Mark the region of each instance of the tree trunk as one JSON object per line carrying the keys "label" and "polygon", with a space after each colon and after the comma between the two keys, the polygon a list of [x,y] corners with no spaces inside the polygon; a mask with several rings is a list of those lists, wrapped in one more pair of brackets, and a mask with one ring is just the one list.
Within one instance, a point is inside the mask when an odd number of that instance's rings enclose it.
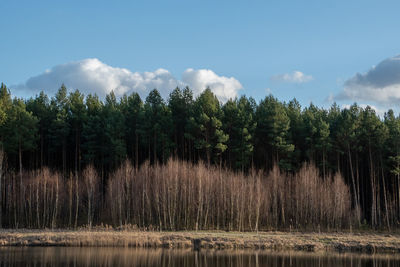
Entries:
{"label": "tree trunk", "polygon": [[382,155],[381,158],[381,168],[382,182],[384,197],[384,198],[386,221],[389,232],[391,230],[390,225],[389,218],[388,203],[387,198],[387,194],[385,182],[385,179],[383,165]]}
{"label": "tree trunk", "polygon": [[52,226],[53,230],[56,226],[56,222],[58,210],[59,193],[59,178],[57,175],[56,180],[56,192],[55,207],[53,215]]}
{"label": "tree trunk", "polygon": [[19,151],[18,149],[19,155],[19,168],[20,184],[22,190],[22,152],[21,145],[19,145]]}
{"label": "tree trunk", "polygon": [[20,185],[19,191],[20,201],[20,207],[18,208],[22,209],[20,211],[20,220],[23,214],[23,208],[24,198],[22,176],[22,151],[21,144],[19,144],[19,167]]}
{"label": "tree trunk", "polygon": [[369,156],[370,174],[371,192],[372,201],[371,210],[371,224],[374,228],[376,226],[377,220],[376,200],[376,195],[375,181],[373,165],[372,158],[372,153],[370,143],[369,146]]}
{"label": "tree trunk", "polygon": [[357,220],[359,225],[360,225],[360,212],[359,201],[358,192],[356,188],[356,184],[354,174],[352,160],[350,149],[350,145],[348,143],[348,150],[347,148],[348,153],[350,169],[352,181],[352,183],[354,198],[356,213]]}
{"label": "tree trunk", "polygon": [[154,163],[158,162],[157,161],[157,136],[155,132],[154,135],[154,148],[153,146],[154,152],[153,150],[154,156]]}
{"label": "tree trunk", "polygon": [[397,218],[399,218],[400,214],[400,174],[397,174],[397,186],[398,202],[398,213]]}
{"label": "tree trunk", "polygon": [[322,156],[323,164],[323,177],[325,181],[326,178],[326,162],[325,164],[326,158],[325,160],[326,155],[325,148],[323,150],[323,158]]}
{"label": "tree trunk", "polygon": [[88,224],[89,230],[91,230],[92,222],[92,218],[91,220],[92,215],[91,215],[92,213],[91,208],[92,210],[91,203],[92,205],[91,200],[91,193],[89,188],[88,197]]}
{"label": "tree trunk", "polygon": [[71,227],[72,225],[72,214],[73,198],[73,181],[71,176],[70,174],[68,182],[69,202],[69,221],[68,226]]}
{"label": "tree trunk", "polygon": [[43,132],[41,132],[40,137],[41,148],[40,149],[40,168],[43,168],[43,155],[44,145],[43,136]]}
{"label": "tree trunk", "polygon": [[62,156],[63,172],[64,177],[66,173],[66,141],[65,139],[61,142],[63,142],[62,149]]}
{"label": "tree trunk", "polygon": [[3,192],[2,187],[3,171],[3,167],[4,151],[1,145],[0,148],[0,228],[2,228],[2,211],[3,213],[2,206]]}
{"label": "tree trunk", "polygon": [[40,184],[38,179],[36,182],[36,210],[37,224],[37,228],[40,228],[40,223],[39,206],[39,188]]}
{"label": "tree trunk", "polygon": [[79,175],[78,174],[78,130],[76,130],[75,139],[75,176]]}
{"label": "tree trunk", "polygon": [[75,186],[76,198],[76,202],[75,219],[74,227],[76,230],[78,222],[79,208],[79,189],[78,180],[78,176],[76,175],[75,177],[76,181]]}
{"label": "tree trunk", "polygon": [[135,144],[136,142],[135,151],[136,149],[135,154],[135,162],[136,172],[138,169],[138,160],[139,162],[138,155],[138,135],[139,134],[135,133]]}
{"label": "tree trunk", "polygon": [[198,193],[198,207],[196,221],[195,230],[198,231],[199,229],[200,216],[201,216],[203,202],[202,204],[202,179],[201,174],[199,178]]}

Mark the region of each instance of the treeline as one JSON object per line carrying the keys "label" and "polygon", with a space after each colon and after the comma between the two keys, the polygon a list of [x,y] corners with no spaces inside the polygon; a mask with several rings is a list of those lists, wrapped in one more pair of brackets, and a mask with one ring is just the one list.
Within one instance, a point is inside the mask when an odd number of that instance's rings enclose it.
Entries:
{"label": "treeline", "polygon": [[[116,200],[107,200],[121,165],[128,159],[137,173],[145,167],[139,168],[146,162],[155,168],[160,168],[172,157],[192,164],[200,162],[208,166],[211,173],[228,169],[232,171],[229,175],[251,176],[252,170],[262,170],[268,174],[277,166],[282,176],[296,178],[304,163],[314,164],[318,170],[317,190],[321,190],[330,183],[335,175],[343,176],[344,182],[350,189],[352,217],[358,226],[366,222],[373,227],[398,227],[400,216],[400,119],[391,109],[380,119],[371,107],[362,108],[355,104],[347,109],[341,109],[335,104],[328,110],[311,105],[303,109],[295,99],[287,103],[279,101],[270,94],[258,103],[253,99],[243,96],[222,104],[208,88],[195,98],[189,88],[174,89],[166,102],[155,88],[143,101],[137,93],[117,99],[112,91],[103,101],[95,95],[84,95],[77,90],[69,93],[63,85],[52,99],[42,92],[38,96],[25,100],[12,97],[7,87],[2,83],[0,90],[0,135],[4,158],[1,162],[1,191],[2,211],[6,211],[11,200],[7,194],[26,187],[26,181],[34,181],[25,177],[26,173],[43,172],[48,168],[57,176],[57,186],[82,187],[85,166],[93,166],[102,207],[109,202],[116,204]],[[278,205],[284,206],[273,217],[289,210],[290,196],[286,191],[285,199],[277,200]],[[201,221],[202,225],[223,226],[215,217],[217,213],[213,210],[207,216],[213,223]],[[147,207],[146,211],[152,210],[152,219],[141,220],[147,224],[158,225],[155,207]],[[279,225],[296,225],[291,215],[280,216]],[[230,220],[231,228],[249,229],[256,226],[247,220],[240,227]],[[79,224],[79,218],[71,215],[68,220],[68,225]],[[79,212],[80,207],[76,197],[69,200],[79,206],[67,212]],[[132,221],[139,220],[137,211],[131,210]],[[175,228],[195,227],[192,221]],[[121,215],[112,215],[115,224],[122,219]],[[163,216],[161,227],[170,228]],[[24,208],[17,208],[13,216],[17,217]],[[260,194],[268,194],[264,186]],[[329,211],[320,211],[320,218]],[[131,197],[137,197],[139,193],[131,193]],[[213,177],[212,183],[218,181],[218,177]],[[4,215],[10,223],[10,214]],[[138,208],[136,201],[130,204]],[[330,196],[321,194],[321,199]],[[90,205],[99,205],[97,200]],[[242,183],[250,182],[246,177]],[[330,223],[320,221],[324,226]],[[314,190],[309,186],[305,191]],[[122,196],[114,194],[116,199]],[[22,196],[18,193],[13,198]],[[263,225],[274,225],[269,222]],[[288,179],[281,178],[287,183]]]}

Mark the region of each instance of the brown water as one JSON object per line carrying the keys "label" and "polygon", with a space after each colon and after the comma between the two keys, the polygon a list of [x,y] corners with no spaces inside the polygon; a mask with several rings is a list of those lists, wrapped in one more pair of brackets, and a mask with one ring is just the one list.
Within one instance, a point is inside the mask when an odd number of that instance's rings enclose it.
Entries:
{"label": "brown water", "polygon": [[377,255],[373,256],[369,255],[349,254],[325,254],[287,252],[243,251],[204,251],[197,252],[189,250],[134,249],[132,248],[87,248],[43,247],[13,247],[9,248],[0,248],[0,266],[123,266],[146,267],[160,266],[161,267],[195,267],[199,266],[216,267],[222,267],[226,266],[233,267],[262,267],[260,266],[279,267],[289,266],[296,267],[311,267],[316,266],[320,267],[329,266],[335,267],[350,266],[400,266],[400,255]]}

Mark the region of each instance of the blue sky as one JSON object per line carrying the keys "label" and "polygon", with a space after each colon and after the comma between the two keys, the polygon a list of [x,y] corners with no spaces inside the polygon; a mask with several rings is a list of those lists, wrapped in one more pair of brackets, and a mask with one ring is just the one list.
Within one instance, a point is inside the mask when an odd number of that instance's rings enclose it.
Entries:
{"label": "blue sky", "polygon": [[[120,93],[139,90],[145,95],[146,86],[190,85],[200,92],[202,86],[213,85],[222,100],[231,96],[245,94],[259,100],[270,92],[279,99],[287,101],[295,97],[305,106],[311,101],[320,106],[328,107],[333,99],[344,106],[355,102],[374,105],[378,110],[397,109],[400,99],[400,79],[396,80],[397,74],[397,56],[400,52],[400,36],[399,1],[299,1],[16,1],[1,0],[0,5],[1,14],[0,29],[0,80],[13,88],[13,94],[23,97],[34,95],[40,87],[51,95],[50,86],[69,80],[70,87],[84,86],[83,91],[101,93],[89,83],[100,65],[102,79],[109,76],[105,81],[106,85],[123,87]],[[392,81],[387,87],[374,86],[375,72]],[[395,71],[374,69],[386,60],[391,60],[390,67]],[[83,66],[96,66],[93,71],[81,73]],[[167,96],[169,88],[165,88],[163,92]],[[121,68],[131,71],[127,74]],[[98,86],[103,79],[94,84]]]}

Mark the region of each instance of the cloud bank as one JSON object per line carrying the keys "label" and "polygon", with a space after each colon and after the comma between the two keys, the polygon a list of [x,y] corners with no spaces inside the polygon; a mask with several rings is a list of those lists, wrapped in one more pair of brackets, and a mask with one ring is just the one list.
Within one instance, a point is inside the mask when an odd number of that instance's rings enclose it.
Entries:
{"label": "cloud bank", "polygon": [[313,78],[311,75],[307,75],[300,71],[293,71],[295,72],[282,74],[275,75],[271,77],[271,80],[280,82],[295,83],[305,83],[313,80]]}
{"label": "cloud bank", "polygon": [[344,89],[340,94],[336,96],[336,100],[370,101],[377,103],[377,104],[386,106],[400,103],[400,56],[396,56],[384,60],[377,65],[373,67],[367,72],[362,74],[358,73],[344,83]]}
{"label": "cloud bank", "polygon": [[189,68],[182,75],[182,81],[175,78],[168,70],[160,68],[152,72],[131,72],[129,69],[113,67],[106,64],[95,58],[91,58],[55,66],[54,67],[37,76],[28,79],[25,84],[14,87],[25,94],[35,94],[42,90],[50,94],[54,93],[63,82],[68,89],[77,89],[86,94],[95,93],[101,97],[103,97],[113,90],[118,97],[133,92],[138,92],[142,97],[146,97],[149,91],[155,88],[159,90],[161,95],[166,99],[170,92],[177,86],[181,87],[188,86],[192,89],[195,95],[200,94],[205,88],[209,87],[220,100],[224,102],[230,98],[234,98],[243,87],[238,80],[232,77],[219,76],[211,70],[203,69],[194,70]]}

